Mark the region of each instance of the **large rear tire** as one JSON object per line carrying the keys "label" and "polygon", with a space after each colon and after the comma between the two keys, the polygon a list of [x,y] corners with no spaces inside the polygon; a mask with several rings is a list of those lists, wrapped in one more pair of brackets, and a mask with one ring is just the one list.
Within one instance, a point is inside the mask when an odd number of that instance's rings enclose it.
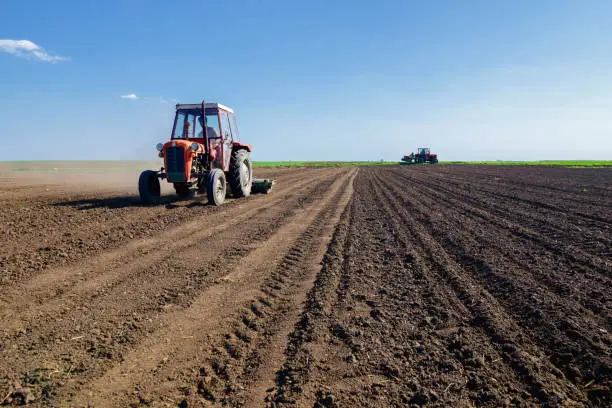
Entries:
{"label": "large rear tire", "polygon": [[160,199],[160,184],[157,172],[148,170],[142,172],[139,178],[139,194],[142,202],[146,204],[155,204],[159,203]]}
{"label": "large rear tire", "polygon": [[191,188],[186,184],[182,183],[174,183],[174,188],[177,194],[180,198],[187,198],[191,196],[193,192]]}
{"label": "large rear tire", "polygon": [[248,150],[240,149],[233,152],[231,159],[228,176],[232,194],[236,197],[247,197],[251,194],[253,175],[252,164]]}
{"label": "large rear tire", "polygon": [[207,193],[208,203],[212,205],[218,206],[224,203],[226,195],[226,180],[225,173],[220,169],[214,169],[208,174],[207,187]]}

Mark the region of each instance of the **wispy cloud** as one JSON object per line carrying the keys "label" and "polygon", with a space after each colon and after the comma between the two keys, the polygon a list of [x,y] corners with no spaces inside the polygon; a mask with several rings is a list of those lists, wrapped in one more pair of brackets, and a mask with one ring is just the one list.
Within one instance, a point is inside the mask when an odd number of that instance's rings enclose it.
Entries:
{"label": "wispy cloud", "polygon": [[20,57],[39,60],[47,62],[55,63],[59,61],[65,61],[70,59],[68,58],[49,54],[40,46],[28,40],[0,39],[0,52],[5,52]]}
{"label": "wispy cloud", "polygon": [[134,100],[138,99],[138,96],[133,93],[129,94],[123,95],[120,95],[120,98],[125,99],[129,99]]}

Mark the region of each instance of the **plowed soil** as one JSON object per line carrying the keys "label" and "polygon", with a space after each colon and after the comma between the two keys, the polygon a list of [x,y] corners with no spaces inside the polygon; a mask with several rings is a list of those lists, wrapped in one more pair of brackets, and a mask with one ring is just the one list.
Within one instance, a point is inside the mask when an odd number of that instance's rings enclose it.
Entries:
{"label": "plowed soil", "polygon": [[277,178],[272,194],[232,200],[220,207],[207,206],[202,199],[178,200],[168,193],[160,206],[141,206],[131,183],[137,174],[97,176],[96,183],[68,182],[49,177],[0,176],[0,404],[47,406],[235,406],[362,407],[411,406],[610,406],[612,378],[611,334],[612,170],[525,167],[439,166],[341,168],[256,169],[256,176]]}

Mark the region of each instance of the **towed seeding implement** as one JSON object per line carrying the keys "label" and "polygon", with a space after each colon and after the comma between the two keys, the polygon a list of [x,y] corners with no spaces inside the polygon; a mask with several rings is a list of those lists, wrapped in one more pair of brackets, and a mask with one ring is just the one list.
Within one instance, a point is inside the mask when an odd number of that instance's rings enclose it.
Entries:
{"label": "towed seeding implement", "polygon": [[421,148],[417,148],[417,153],[411,153],[408,155],[402,157],[401,162],[403,164],[416,164],[427,163],[434,164],[438,163],[438,159],[436,154],[431,153],[429,148]]}
{"label": "towed seeding implement", "polygon": [[173,128],[170,141],[158,144],[159,157],[164,159],[164,166],[159,171],[147,170],[142,172],[139,179],[139,192],[141,200],[145,203],[158,203],[160,199],[160,179],[166,179],[168,183],[172,183],[178,196],[184,199],[196,193],[206,193],[209,204],[220,205],[225,201],[228,185],[233,197],[246,197],[253,193],[268,193],[275,181],[270,179],[253,179],[253,170],[250,155],[252,149],[251,145],[240,142],[234,112],[231,108],[217,103],[202,103],[200,104],[177,104]]}

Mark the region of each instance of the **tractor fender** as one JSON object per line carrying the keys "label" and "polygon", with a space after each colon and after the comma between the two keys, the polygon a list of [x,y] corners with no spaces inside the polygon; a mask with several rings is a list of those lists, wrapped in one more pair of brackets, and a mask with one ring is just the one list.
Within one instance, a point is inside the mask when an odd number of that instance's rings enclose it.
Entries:
{"label": "tractor fender", "polygon": [[232,146],[232,150],[238,150],[243,149],[249,151],[247,152],[252,152],[252,146],[249,144],[238,142],[233,142]]}

